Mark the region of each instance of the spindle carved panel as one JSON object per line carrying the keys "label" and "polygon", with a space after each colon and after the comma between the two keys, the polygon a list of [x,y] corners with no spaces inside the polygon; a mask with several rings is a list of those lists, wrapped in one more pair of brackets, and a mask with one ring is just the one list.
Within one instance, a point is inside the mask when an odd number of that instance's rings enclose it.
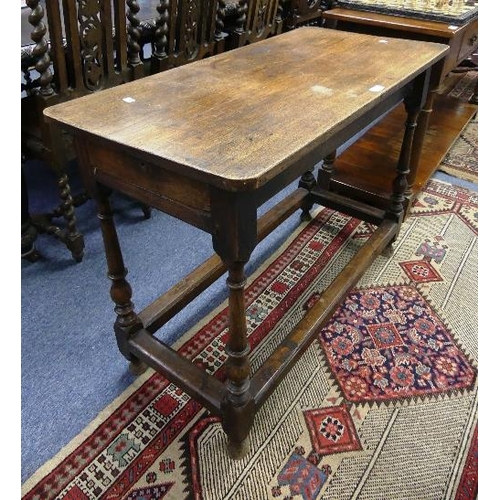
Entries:
{"label": "spindle carved panel", "polygon": [[286,13],[285,13],[287,29],[293,29],[299,26],[308,25],[321,25],[321,20],[322,12],[330,7],[332,3],[332,0],[292,0],[286,3]]}
{"label": "spindle carved panel", "polygon": [[168,57],[168,67],[178,66],[214,54],[216,50],[216,44],[223,38],[222,33],[223,26],[220,19],[217,22],[217,14],[219,5],[217,0],[169,0],[168,8],[165,12],[166,19],[162,22],[161,13],[156,22],[157,30],[165,24],[168,34],[168,44],[166,49]]}
{"label": "spindle carved panel", "polygon": [[103,78],[103,70],[102,29],[100,12],[102,3],[98,0],[79,0],[78,5],[78,16],[81,47],[81,57],[83,68],[83,75],[84,83],[86,88],[93,91],[97,90],[101,87]]}
{"label": "spindle carved panel", "polygon": [[231,33],[229,45],[233,48],[257,41],[273,35],[279,34],[282,30],[282,10],[281,0],[238,0],[237,5],[226,9],[226,18],[227,22],[226,29]]}
{"label": "spindle carved panel", "polygon": [[[22,152],[24,157],[42,159],[56,171],[61,204],[48,217],[50,234],[57,234],[78,261],[82,258],[83,238],[76,228],[75,217],[76,195],[71,194],[68,177],[65,172],[69,161],[75,158],[70,142],[54,135],[43,118],[43,110],[48,106],[89,94],[224,51],[227,34],[224,30],[223,13],[224,0],[26,0],[25,21],[32,44],[21,47],[21,81],[22,115],[21,120]],[[60,228],[52,219],[61,216],[65,229]]]}
{"label": "spindle carved panel", "polygon": [[199,45],[198,41],[199,37],[198,31],[201,20],[200,18],[201,10],[197,0],[186,0],[186,14],[184,28],[185,52],[185,56],[187,60],[195,59],[198,51]]}
{"label": "spindle carved panel", "polygon": [[266,16],[268,4],[268,0],[258,0],[256,15],[255,29],[257,36],[261,36],[265,29],[266,25]]}

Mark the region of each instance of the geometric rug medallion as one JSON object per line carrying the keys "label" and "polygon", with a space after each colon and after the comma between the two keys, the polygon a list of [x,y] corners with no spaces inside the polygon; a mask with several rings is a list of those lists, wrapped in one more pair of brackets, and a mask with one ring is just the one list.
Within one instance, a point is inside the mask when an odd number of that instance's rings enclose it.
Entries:
{"label": "geometric rug medallion", "polygon": [[442,393],[470,388],[474,384],[476,372],[455,342],[450,331],[425,299],[414,286],[381,287],[358,290],[349,295],[342,306],[322,331],[320,339],[327,358],[346,399],[351,402],[377,402]]}
{"label": "geometric rug medallion", "polygon": [[304,413],[314,450],[319,455],[324,455],[341,452],[359,450],[362,448],[351,416],[345,406],[333,406],[304,411]]}
{"label": "geometric rug medallion", "polygon": [[413,281],[419,283],[423,283],[437,281],[442,281],[442,278],[433,266],[427,261],[422,259],[420,260],[415,260],[403,262],[399,263],[409,278]]}

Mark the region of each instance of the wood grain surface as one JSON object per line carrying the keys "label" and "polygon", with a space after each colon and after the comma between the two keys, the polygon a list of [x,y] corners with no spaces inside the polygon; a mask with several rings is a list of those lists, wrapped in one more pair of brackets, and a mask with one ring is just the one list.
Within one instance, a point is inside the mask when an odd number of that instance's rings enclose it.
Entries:
{"label": "wood grain surface", "polygon": [[207,183],[223,188],[234,187],[257,188],[273,178],[302,156],[336,133],[379,102],[385,94],[400,88],[444,55],[448,49],[446,45],[402,39],[389,39],[314,27],[304,27],[269,39],[139,80],[48,108],[44,112],[48,119],[63,125],[73,133],[97,135],[101,140],[123,145],[161,160],[164,167],[190,177],[204,178]]}

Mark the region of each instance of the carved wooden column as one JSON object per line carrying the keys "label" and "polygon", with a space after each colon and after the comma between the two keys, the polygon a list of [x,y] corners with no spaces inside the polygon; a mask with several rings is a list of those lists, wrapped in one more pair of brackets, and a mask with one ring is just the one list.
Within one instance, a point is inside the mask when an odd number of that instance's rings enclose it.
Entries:
{"label": "carved wooden column", "polygon": [[141,50],[140,41],[141,37],[140,26],[140,21],[137,14],[139,13],[140,7],[137,0],[128,0],[126,1],[128,8],[126,17],[128,21],[127,32],[128,33],[127,40],[128,66],[132,69],[132,79],[141,78],[144,74],[144,65],[140,56]]}
{"label": "carved wooden column", "polygon": [[66,238],[68,242],[71,242],[69,247],[75,260],[79,263],[82,259],[83,255],[83,237],[77,230],[76,223],[75,206],[69,183],[69,179],[67,174],[63,173],[58,180],[59,195],[62,202],[62,208],[63,216],[66,222],[67,234]]}
{"label": "carved wooden column", "polygon": [[47,29],[43,21],[45,13],[43,8],[40,4],[39,0],[26,0],[26,5],[32,9],[28,19],[33,28],[31,35],[31,39],[36,43],[32,53],[36,60],[35,69],[40,75],[40,94],[43,96],[50,96],[54,94],[54,90],[52,86],[53,75],[50,66],[51,62],[48,50],[48,44],[45,38]]}
{"label": "carved wooden column", "polygon": [[57,216],[62,215],[65,220],[65,227],[64,231],[54,225],[49,225],[42,230],[54,235],[63,241],[72,254],[73,259],[77,262],[81,262],[83,258],[84,246],[84,240],[83,236],[77,229],[77,224],[75,212],[75,204],[66,170],[68,162],[64,145],[61,130],[51,125],[47,127],[47,132],[50,136],[50,142],[52,149],[53,162],[51,166],[56,173],[58,178],[57,184],[59,193],[59,197],[61,202],[57,210]]}
{"label": "carved wooden column", "polygon": [[186,7],[184,29],[184,37],[180,42],[184,49],[184,56],[186,63],[195,59],[199,50],[198,35],[201,24],[200,6],[197,0],[184,0],[184,4]]}
{"label": "carved wooden column", "polygon": [[235,48],[244,45],[246,40],[247,22],[248,4],[248,0],[239,0],[238,5],[238,16],[235,22],[235,31],[236,37],[234,37],[235,41],[230,48]]}
{"label": "carved wooden column", "polygon": [[152,64],[152,72],[154,73],[162,71],[168,68],[168,55],[166,49],[167,49],[169,28],[169,6],[170,8],[169,0],[160,0],[156,8],[158,15],[155,22],[154,47],[151,64]]}
{"label": "carved wooden column", "polygon": [[283,6],[284,0],[278,0],[276,14],[274,22],[275,22],[275,34],[281,34],[283,30],[284,24],[284,8]]}
{"label": "carved wooden column", "polygon": [[267,8],[268,6],[266,0],[256,0],[255,16],[254,27],[256,35],[260,36],[265,30],[267,22],[266,16],[267,12]]}
{"label": "carved wooden column", "polygon": [[214,53],[217,54],[223,52],[225,48],[224,46],[224,42],[227,37],[227,33],[224,32],[225,27],[223,18],[226,5],[224,0],[216,0],[217,4],[215,22],[215,30],[214,34],[215,46]]}

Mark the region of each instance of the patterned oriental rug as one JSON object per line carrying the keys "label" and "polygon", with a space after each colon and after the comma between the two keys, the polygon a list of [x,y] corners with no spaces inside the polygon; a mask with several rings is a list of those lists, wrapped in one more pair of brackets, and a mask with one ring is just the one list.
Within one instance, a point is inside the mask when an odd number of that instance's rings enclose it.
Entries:
{"label": "patterned oriental rug", "polygon": [[466,126],[457,138],[452,147],[446,155],[439,167],[440,170],[450,175],[466,180],[477,183],[478,181],[478,119],[477,114]]}
{"label": "patterned oriental rug", "polygon": [[[122,499],[133,500],[188,499],[211,500],[255,499],[418,500],[454,499],[469,500],[476,498],[478,477],[477,382],[478,333],[477,302],[477,193],[433,179],[416,201],[396,243],[392,256],[380,256],[332,317],[328,324],[258,413],[249,440],[250,451],[244,459],[234,462],[226,456],[225,437],[219,420],[158,373],[149,370],[78,437],[23,485],[22,500],[53,500]],[[358,220],[327,209],[318,209],[312,221],[303,224],[247,283],[247,314],[252,366],[255,370],[304,314],[374,228]],[[227,330],[227,310],[225,304],[175,345],[184,356],[204,366],[207,371],[223,377],[224,341]]]}
{"label": "patterned oriental rug", "polygon": [[469,71],[465,71],[461,73],[453,73],[447,77],[449,79],[443,83],[444,87],[442,93],[468,103],[474,94],[478,81],[478,69],[474,69]]}
{"label": "patterned oriental rug", "polygon": [[[458,178],[477,183],[478,181],[478,116],[477,113],[464,128],[452,146],[439,166],[439,170]],[[443,90],[443,94],[464,102],[469,102],[475,90],[478,80],[478,70],[471,70],[460,74],[452,74],[448,76],[449,82],[445,82]]]}

